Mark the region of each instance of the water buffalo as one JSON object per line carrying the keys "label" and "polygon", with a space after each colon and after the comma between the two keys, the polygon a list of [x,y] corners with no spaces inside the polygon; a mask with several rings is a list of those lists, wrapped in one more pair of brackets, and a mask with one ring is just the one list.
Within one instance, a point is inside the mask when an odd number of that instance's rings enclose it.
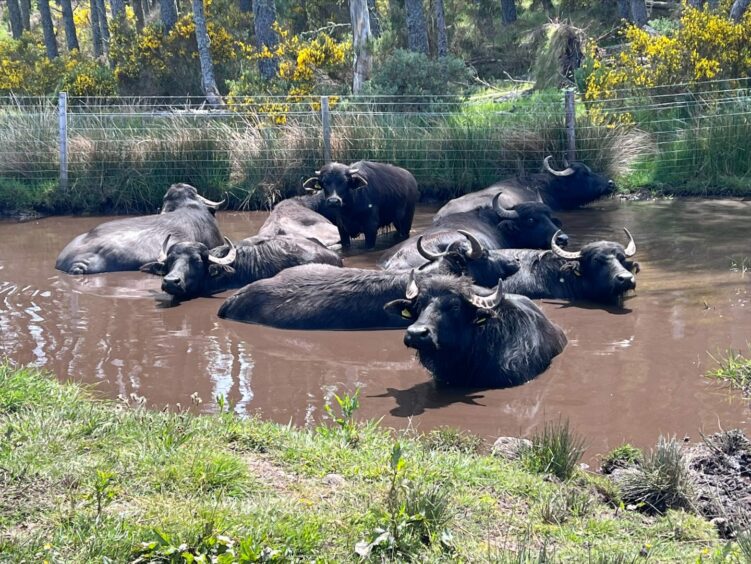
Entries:
{"label": "water buffalo", "polygon": [[533,201],[539,196],[553,210],[568,210],[580,207],[612,192],[615,187],[613,181],[600,174],[594,172],[584,163],[576,162],[559,171],[553,168],[550,163],[552,157],[548,156],[543,161],[544,172],[532,175],[526,182],[515,178],[500,181],[486,189],[459,197],[450,201],[435,213],[434,221],[455,213],[465,212],[476,208],[489,206],[495,196],[502,192],[500,203],[507,208],[524,201]]}
{"label": "water buffalo", "polygon": [[513,250],[495,251],[506,256],[510,260],[513,256],[520,261],[519,271],[504,280],[504,288],[507,292],[521,294],[531,298],[551,298],[573,300],[587,300],[608,305],[622,305],[625,293],[636,288],[635,274],[639,271],[639,264],[629,260],[636,252],[636,245],[629,231],[624,229],[630,240],[625,248],[619,243],[604,241],[589,243],[576,252],[565,251],[552,242],[552,251]]}
{"label": "water buffalo", "polygon": [[[500,195],[496,195],[490,208],[480,208],[447,216],[424,231],[422,235],[425,241],[434,249],[441,253],[453,242],[462,239],[457,230],[463,230],[475,236],[485,249],[516,248],[525,248],[548,249],[552,237],[561,226],[560,220],[552,217],[550,207],[540,202],[522,202],[507,210],[499,203]],[[417,237],[413,237],[389,250],[380,259],[379,266],[386,269],[402,270],[420,266],[423,261],[416,245]],[[560,232],[556,237],[558,245],[563,246],[567,245],[568,237]]]}
{"label": "water buffalo", "polygon": [[562,330],[547,319],[540,309],[527,297],[515,295],[504,295],[501,282],[489,296],[471,283],[469,279],[437,275],[421,279],[413,277],[405,293],[406,298],[397,299],[385,305],[387,311],[410,322],[404,337],[405,345],[415,349],[422,364],[439,384],[467,387],[497,388],[517,385],[532,379],[548,367],[552,359],[564,349],[567,340]]}
{"label": "water buffalo", "polygon": [[317,240],[324,246],[332,248],[337,246],[340,241],[339,230],[331,220],[336,218],[336,214],[332,214],[326,209],[323,192],[316,194],[296,197],[284,200],[276,204],[257,234],[266,237],[281,235],[297,236]]}
{"label": "water buffalo", "polygon": [[366,249],[375,246],[378,229],[393,224],[401,238],[409,237],[416,203],[419,196],[416,180],[409,171],[389,164],[366,161],[359,161],[350,165],[333,162],[325,165],[303,184],[307,188],[314,184],[323,191],[326,204],[330,212],[336,213],[336,221],[342,246],[346,248],[350,246],[350,239],[364,233]]}
{"label": "water buffalo", "polygon": [[274,276],[286,268],[311,263],[321,263],[341,267],[342,261],[338,254],[311,240],[298,237],[278,236],[270,238],[254,237],[253,242],[236,246],[226,237],[227,244],[210,250],[203,243],[183,242],[169,246],[169,235],[164,242],[158,261],[145,264],[139,270],[163,276],[162,290],[182,300],[215,294],[231,288],[239,288],[254,281]]}
{"label": "water buffalo", "polygon": [[[326,330],[341,330],[395,328],[405,327],[407,323],[402,319],[388,315],[383,308],[385,303],[403,296],[410,279],[410,271],[397,272],[347,268],[339,269],[324,265],[314,264],[286,269],[273,277],[250,284],[226,300],[219,310],[219,317],[287,329]],[[518,268],[515,259],[493,259],[486,253],[482,253],[476,240],[469,238],[469,250],[457,242],[441,256],[433,256],[415,275],[420,279],[439,273],[456,276],[468,273],[479,278],[477,282],[492,285]]]}
{"label": "water buffalo", "polygon": [[209,247],[221,245],[223,240],[214,215],[215,210],[224,202],[213,202],[199,195],[193,186],[181,183],[172,185],[165,194],[161,213],[156,215],[126,218],[103,223],[88,232],[75,237],[59,254],[55,267],[59,270],[73,274],[89,274],[113,271],[137,270],[144,264],[154,261],[159,257],[163,241],[169,235],[173,242],[184,241],[197,241]]}

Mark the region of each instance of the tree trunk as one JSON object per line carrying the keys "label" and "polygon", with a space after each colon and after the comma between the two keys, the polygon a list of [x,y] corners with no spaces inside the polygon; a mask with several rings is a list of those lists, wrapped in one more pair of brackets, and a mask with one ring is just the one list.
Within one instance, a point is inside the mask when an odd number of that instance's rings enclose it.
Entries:
{"label": "tree trunk", "polygon": [[423,7],[422,0],[405,0],[406,17],[408,37],[408,50],[429,54],[429,47],[426,21]]}
{"label": "tree trunk", "polygon": [[[253,4],[254,16],[254,24],[256,39],[256,46],[259,51],[263,51],[264,47],[272,51],[278,42],[278,37],[272,26],[276,18],[275,0],[254,0]],[[259,70],[262,78],[268,80],[272,78],[277,74],[278,68],[278,57],[259,58]]]}
{"label": "tree trunk", "polygon": [[20,39],[24,29],[22,15],[18,0],[8,0],[8,11],[11,28],[11,32],[13,39]]}
{"label": "tree trunk", "polygon": [[123,16],[125,16],[125,0],[110,0],[110,4],[111,8],[112,16],[113,19],[118,19]]}
{"label": "tree trunk", "polygon": [[501,0],[502,22],[505,26],[515,22],[517,19],[517,13],[515,4],[515,0]]}
{"label": "tree trunk", "polygon": [[210,44],[204,10],[203,0],[192,0],[193,12],[193,17],[195,25],[195,32],[201,70],[203,91],[210,106],[215,108],[224,106],[223,101],[217,87],[214,72],[210,49]]}
{"label": "tree trunk", "polygon": [[49,5],[49,0],[38,0],[38,6],[40,13],[46,51],[48,58],[53,59],[58,57],[58,50]]}
{"label": "tree trunk", "polygon": [[177,8],[176,10],[175,0],[160,0],[160,15],[163,28],[163,32],[165,35],[171,31],[177,21]]}
{"label": "tree trunk", "polygon": [[60,0],[64,25],[65,29],[66,42],[69,53],[74,50],[80,50],[73,16],[73,11],[71,3],[71,0]]}
{"label": "tree trunk", "polygon": [[142,0],[133,0],[132,5],[134,12],[136,20],[136,28],[138,32],[142,31],[145,25],[145,15],[144,8]]}
{"label": "tree trunk", "polygon": [[705,0],[687,0],[687,4],[691,7],[697,9],[701,9],[703,5],[704,1]]}
{"label": "tree trunk", "polygon": [[92,44],[94,56],[96,58],[100,58],[103,54],[104,50],[100,24],[99,7],[97,0],[90,0],[90,21],[92,33]]}
{"label": "tree trunk", "polygon": [[20,0],[20,8],[21,12],[23,29],[27,31],[31,29],[30,23],[31,7],[31,0]]}
{"label": "tree trunk", "polygon": [[99,22],[105,53],[109,51],[110,34],[108,25],[105,5],[103,0],[96,0],[98,5],[98,10]]}
{"label": "tree trunk", "polygon": [[635,25],[639,27],[643,27],[647,24],[648,18],[645,2],[645,0],[630,0],[631,4],[631,12],[632,20]]}
{"label": "tree trunk", "polygon": [[631,21],[631,11],[630,0],[617,0],[617,9],[618,19],[621,20]]}
{"label": "tree trunk", "polygon": [[439,57],[446,57],[448,53],[448,43],[444,10],[444,0],[434,0],[434,12],[436,28],[437,42],[437,53]]}
{"label": "tree trunk", "polygon": [[251,0],[239,0],[239,8],[241,13],[250,13],[252,10],[252,4]]}
{"label": "tree trunk", "polygon": [[353,33],[354,68],[353,85],[352,90],[354,94],[359,94],[365,81],[369,79],[372,68],[372,60],[369,43],[371,36],[370,21],[367,0],[350,0],[349,3],[351,22]]}
{"label": "tree trunk", "polygon": [[740,22],[749,5],[749,0],[735,0],[731,6],[730,15],[731,20],[736,23]]}
{"label": "tree trunk", "polygon": [[380,21],[375,0],[367,0],[369,16],[370,22],[371,34],[374,38],[380,38],[382,31]]}

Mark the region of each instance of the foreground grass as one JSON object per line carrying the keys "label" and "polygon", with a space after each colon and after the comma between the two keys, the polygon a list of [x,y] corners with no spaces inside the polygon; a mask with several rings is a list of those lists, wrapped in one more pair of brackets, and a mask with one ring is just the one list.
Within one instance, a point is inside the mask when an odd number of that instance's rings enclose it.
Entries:
{"label": "foreground grass", "polygon": [[410,432],[395,433],[372,423],[357,423],[348,409],[329,426],[301,429],[236,416],[226,410],[213,416],[155,412],[92,399],[79,385],[61,384],[38,371],[0,364],[0,561],[25,562],[155,561],[180,563],[216,557],[219,562],[392,560],[533,562],[544,561],[634,562],[648,559],[654,561],[741,562],[738,546],[719,541],[711,525],[681,511],[654,518],[626,510],[618,502],[604,503],[610,489],[601,477],[579,473],[566,483],[524,470],[521,464],[478,453],[477,444],[463,434],[441,430],[424,438]]}
{"label": "foreground grass", "polygon": [[732,387],[742,390],[746,395],[751,395],[751,359],[748,358],[733,350],[729,350],[718,358],[712,358],[717,362],[717,367],[707,372],[707,377],[727,383]]}

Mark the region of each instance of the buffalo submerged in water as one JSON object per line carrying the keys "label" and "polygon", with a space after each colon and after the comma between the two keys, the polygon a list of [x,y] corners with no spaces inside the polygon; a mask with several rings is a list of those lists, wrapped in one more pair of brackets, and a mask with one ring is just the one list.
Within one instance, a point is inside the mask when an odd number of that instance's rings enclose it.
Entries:
{"label": "buffalo submerged in water", "polygon": [[421,363],[439,384],[466,387],[496,388],[514,386],[530,380],[545,370],[555,356],[565,348],[567,340],[562,330],[550,321],[529,298],[513,294],[504,295],[501,281],[492,293],[472,285],[470,279],[438,275],[420,279],[412,277],[403,298],[385,304],[385,309],[395,317],[405,319],[410,323],[404,338],[405,345],[416,350]]}
{"label": "buffalo submerged in water", "polygon": [[169,237],[164,241],[162,253],[157,261],[143,265],[139,270],[162,276],[162,290],[182,301],[201,296],[207,296],[234,288],[239,288],[260,279],[269,278],[289,267],[312,263],[319,263],[342,267],[342,260],[338,254],[315,241],[299,237],[282,236],[268,237],[256,236],[241,242],[237,247],[227,238],[227,244],[210,250],[203,243],[185,242],[169,245]]}
{"label": "buffalo submerged in water", "polygon": [[[275,276],[248,285],[226,300],[219,310],[219,317],[250,323],[255,323],[285,329],[322,330],[343,330],[401,328],[408,324],[408,320],[388,315],[383,308],[386,303],[403,296],[410,279],[410,271],[390,271],[349,268],[340,268],[317,264],[288,268]],[[482,252],[478,242],[466,233],[467,244],[456,243],[440,257],[425,264],[417,274],[417,278],[429,277],[439,273],[446,275],[470,275],[480,284],[494,285],[499,278],[508,276],[519,268],[515,258],[497,257]]]}
{"label": "buffalo submerged in water", "polygon": [[538,197],[553,210],[571,210],[587,204],[613,192],[615,184],[604,175],[596,173],[585,164],[580,162],[572,163],[562,170],[554,169],[550,163],[552,157],[548,156],[543,161],[544,172],[532,175],[524,180],[513,178],[500,181],[485,189],[453,199],[438,210],[434,217],[434,223],[447,216],[489,206],[496,195],[501,194],[500,203],[507,208],[525,201],[535,201]]}
{"label": "buffalo submerged in water", "polygon": [[[539,201],[520,203],[508,209],[500,205],[500,195],[496,195],[492,202],[492,206],[446,216],[423,232],[421,236],[424,242],[438,252],[442,252],[450,245],[461,238],[459,230],[471,233],[485,249],[519,248],[548,249],[554,236],[558,245],[565,246],[568,241],[568,236],[560,232],[561,222],[552,216],[552,212],[547,205]],[[384,253],[378,265],[383,268],[401,270],[419,267],[424,261],[417,247],[417,235]]]}
{"label": "buffalo submerged in water", "polygon": [[173,242],[186,241],[200,242],[210,248],[221,245],[223,241],[214,213],[223,202],[214,202],[199,195],[196,189],[188,184],[173,184],[164,195],[161,214],[126,218],[103,223],[86,233],[77,236],[62,250],[57,259],[55,268],[71,274],[91,274],[104,272],[137,270],[144,264],[158,260],[164,240],[169,236]]}

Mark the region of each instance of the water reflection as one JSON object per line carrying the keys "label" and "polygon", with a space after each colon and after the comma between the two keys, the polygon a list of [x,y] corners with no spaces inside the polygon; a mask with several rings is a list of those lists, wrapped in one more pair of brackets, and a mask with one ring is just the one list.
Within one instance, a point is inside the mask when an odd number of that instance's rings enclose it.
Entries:
{"label": "water reflection", "polygon": [[[681,435],[737,426],[749,429],[747,402],[700,377],[713,364],[710,355],[731,347],[745,350],[750,334],[748,251],[750,204],[745,202],[639,202],[626,204],[610,201],[562,215],[573,249],[595,239],[623,239],[623,225],[635,235],[640,271],[637,292],[626,301],[624,309],[574,306],[551,299],[539,302],[546,314],[566,331],[570,344],[543,375],[525,385],[505,390],[438,390],[402,340],[402,331],[362,332],[293,332],[226,322],[215,317],[223,296],[177,303],[160,291],[160,278],[134,272],[75,277],[59,273],[52,268],[58,251],[76,234],[109,218],[52,218],[23,224],[0,222],[0,237],[4,241],[0,264],[0,352],[12,359],[48,368],[60,377],[93,383],[111,397],[139,394],[153,406],[191,405],[194,392],[204,401],[193,409],[212,411],[219,396],[239,414],[256,413],[281,422],[312,425],[322,420],[324,404],[333,396],[362,388],[360,418],[383,418],[387,424],[427,429],[441,424],[466,428],[487,437],[528,433],[543,421],[563,417],[588,438],[593,454],[614,447],[625,439],[647,447],[662,433]],[[224,231],[237,240],[252,234],[263,221],[263,214],[224,213],[219,218]],[[379,253],[354,253],[345,260],[350,266],[373,267]],[[433,209],[422,208],[416,218],[415,227],[429,225]]]}

